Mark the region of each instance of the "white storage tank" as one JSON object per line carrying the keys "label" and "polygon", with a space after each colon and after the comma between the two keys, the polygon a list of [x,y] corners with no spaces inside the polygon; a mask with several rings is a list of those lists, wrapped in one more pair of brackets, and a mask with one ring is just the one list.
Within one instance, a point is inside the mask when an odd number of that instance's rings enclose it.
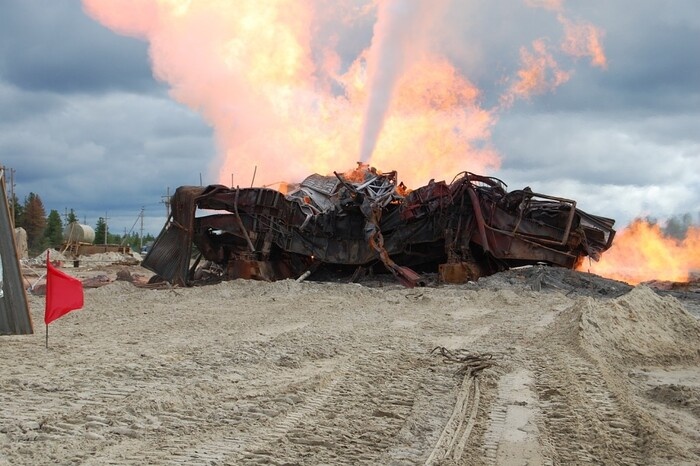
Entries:
{"label": "white storage tank", "polygon": [[64,241],[68,242],[89,243],[94,243],[95,237],[95,232],[90,226],[84,225],[77,222],[70,222],[64,229],[63,233]]}

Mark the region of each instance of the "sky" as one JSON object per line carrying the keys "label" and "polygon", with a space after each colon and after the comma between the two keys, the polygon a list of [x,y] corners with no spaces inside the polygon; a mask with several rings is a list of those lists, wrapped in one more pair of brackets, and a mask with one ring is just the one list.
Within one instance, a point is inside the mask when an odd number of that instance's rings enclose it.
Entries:
{"label": "sky", "polygon": [[[700,222],[700,3],[695,0],[584,0],[464,0],[367,2],[347,0],[301,0],[269,13],[266,23],[257,23],[249,10],[267,2],[238,1],[235,12],[212,14],[223,2],[165,0],[81,1],[0,0],[0,165],[14,169],[15,192],[21,201],[31,192],[41,195],[46,211],[74,209],[81,221],[94,227],[99,217],[106,217],[111,233],[140,230],[139,213],[144,209],[144,231],[157,235],[166,220],[165,194],[180,186],[219,183],[249,185],[255,170],[257,184],[300,180],[306,173],[348,170],[361,158],[385,171],[396,169],[415,188],[432,178],[450,181],[460,169],[498,177],[514,190],[529,186],[536,192],[573,199],[586,212],[616,219],[619,228],[641,215],[659,219],[690,213]],[[567,42],[572,24],[585,45]]]}

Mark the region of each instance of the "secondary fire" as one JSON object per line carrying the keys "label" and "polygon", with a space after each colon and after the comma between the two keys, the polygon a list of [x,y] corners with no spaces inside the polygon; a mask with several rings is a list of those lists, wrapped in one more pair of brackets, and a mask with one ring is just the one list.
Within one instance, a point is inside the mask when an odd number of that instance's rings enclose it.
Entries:
{"label": "secondary fire", "polygon": [[685,238],[681,240],[664,235],[660,226],[638,219],[622,230],[618,232],[612,247],[599,262],[584,262],[580,269],[632,284],[655,280],[678,282],[688,282],[691,278],[691,272],[700,271],[700,227],[689,227]]}

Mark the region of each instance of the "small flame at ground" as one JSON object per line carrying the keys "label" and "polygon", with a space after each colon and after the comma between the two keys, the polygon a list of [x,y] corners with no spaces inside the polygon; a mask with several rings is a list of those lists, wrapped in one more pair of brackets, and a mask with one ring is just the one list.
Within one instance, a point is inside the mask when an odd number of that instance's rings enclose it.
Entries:
{"label": "small flame at ground", "polygon": [[579,268],[608,278],[620,280],[635,285],[645,281],[656,280],[680,282],[687,282],[692,272],[700,270],[700,227],[690,227],[684,240],[680,240],[665,236],[659,225],[649,223],[643,220],[636,220],[626,228],[618,232],[611,248],[603,254],[600,262],[585,262]]}

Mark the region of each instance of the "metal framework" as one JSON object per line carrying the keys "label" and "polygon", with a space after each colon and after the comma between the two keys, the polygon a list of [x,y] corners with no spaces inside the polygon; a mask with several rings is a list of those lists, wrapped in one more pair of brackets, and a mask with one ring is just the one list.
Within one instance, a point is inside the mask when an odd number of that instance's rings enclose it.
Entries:
{"label": "metal framework", "polygon": [[[201,187],[184,186],[177,189],[171,200],[171,215],[142,264],[172,284],[187,286],[214,279],[246,278],[272,280],[298,277],[321,266],[354,267],[360,270],[379,265],[407,286],[423,285],[424,281],[418,272],[438,272],[441,280],[451,282],[470,280],[515,266],[538,263],[573,268],[587,255],[596,260],[612,245],[614,220],[588,214],[577,208],[575,201],[532,192],[529,188],[508,192],[504,183],[496,178],[461,172],[450,183],[433,181],[411,192],[397,182],[396,172],[383,173],[362,164],[353,172],[331,176],[311,175],[288,194],[266,188],[231,189],[220,185]],[[199,253],[195,261],[190,263],[194,247]]]}

